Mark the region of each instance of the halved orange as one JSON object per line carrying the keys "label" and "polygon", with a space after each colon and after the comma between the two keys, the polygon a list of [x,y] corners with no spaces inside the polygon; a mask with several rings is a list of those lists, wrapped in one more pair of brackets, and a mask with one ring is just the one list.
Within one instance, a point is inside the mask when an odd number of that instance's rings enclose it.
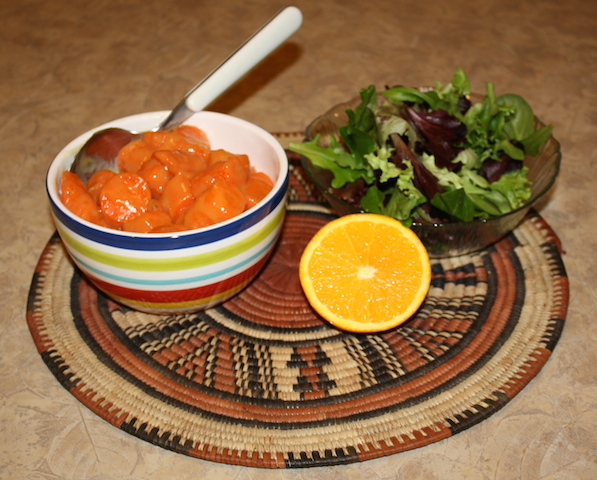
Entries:
{"label": "halved orange", "polygon": [[324,225],[309,242],[301,257],[299,268],[300,281],[309,303],[322,317],[338,328],[353,332],[377,332],[394,328],[409,319],[422,304],[430,287],[431,267],[427,250],[413,231],[391,217],[375,214],[359,213],[340,217]]}

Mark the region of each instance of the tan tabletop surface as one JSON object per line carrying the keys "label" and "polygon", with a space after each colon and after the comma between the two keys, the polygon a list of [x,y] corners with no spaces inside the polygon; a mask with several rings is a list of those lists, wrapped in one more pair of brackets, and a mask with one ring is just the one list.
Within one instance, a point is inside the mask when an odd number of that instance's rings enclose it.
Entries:
{"label": "tan tabletop surface", "polygon": [[0,1],[0,195],[2,210],[1,246],[0,423],[0,477],[8,479],[361,479],[597,479],[597,269],[594,252],[597,245],[597,153],[597,2],[589,0],[496,1],[434,0],[297,0],[304,15],[303,27],[290,40],[209,108],[248,119],[273,132],[300,131],[320,112],[371,84],[424,85],[438,80],[447,83],[456,67],[463,67],[476,91],[483,91],[486,79],[494,82],[499,93],[514,92],[526,97],[538,116],[553,125],[563,151],[563,166],[556,186],[540,211],[562,240],[571,291],[568,317],[559,345],[539,375],[500,411],[481,423],[453,437],[419,449],[359,464],[303,470],[274,471],[210,463],[161,449],[121,431],[90,412],[60,385],[39,357],[25,322],[26,301],[35,263],[54,229],[46,200],[43,177],[52,158],[70,139],[108,120],[138,112],[167,109],[284,4],[282,0],[220,1],[190,0]]}

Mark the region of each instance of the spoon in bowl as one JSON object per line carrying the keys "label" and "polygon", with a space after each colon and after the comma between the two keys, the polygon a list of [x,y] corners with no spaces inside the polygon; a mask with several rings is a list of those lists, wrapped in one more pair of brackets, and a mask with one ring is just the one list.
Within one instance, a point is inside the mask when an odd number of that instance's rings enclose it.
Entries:
{"label": "spoon in bowl", "polygon": [[[206,77],[190,90],[182,100],[155,130],[162,131],[174,129],[195,113],[202,110],[295,32],[302,24],[302,14],[298,8],[290,6],[280,11],[250,37]],[[92,174],[101,169],[118,171],[117,158],[120,149],[142,134],[118,128],[107,128],[97,132],[88,139],[77,154],[70,170],[86,182]]]}

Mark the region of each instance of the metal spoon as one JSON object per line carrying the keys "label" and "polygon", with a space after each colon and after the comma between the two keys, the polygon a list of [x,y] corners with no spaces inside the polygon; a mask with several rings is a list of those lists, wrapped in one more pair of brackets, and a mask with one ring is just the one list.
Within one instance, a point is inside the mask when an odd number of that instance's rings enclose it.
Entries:
{"label": "metal spoon", "polygon": [[[291,6],[281,10],[232,53],[229,57],[193,88],[171,112],[156,130],[161,131],[174,129],[195,113],[202,110],[295,32],[302,24],[302,14],[298,8]],[[117,158],[119,150],[141,134],[118,128],[108,128],[97,132],[90,137],[77,154],[70,170],[86,182],[93,173],[101,169],[118,171]]]}

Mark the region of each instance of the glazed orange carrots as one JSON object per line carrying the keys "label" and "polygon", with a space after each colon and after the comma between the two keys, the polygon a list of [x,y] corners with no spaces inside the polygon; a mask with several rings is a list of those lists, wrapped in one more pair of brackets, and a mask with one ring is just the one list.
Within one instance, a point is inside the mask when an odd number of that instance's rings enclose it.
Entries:
{"label": "glazed orange carrots", "polygon": [[190,126],[182,126],[171,132],[147,132],[121,149],[118,155],[119,173],[101,169],[91,177],[86,186],[73,172],[64,172],[62,177],[61,198],[66,207],[80,217],[93,223],[124,231],[147,233],[174,232],[203,227],[227,220],[254,206],[270,192],[274,182],[265,174],[257,171],[250,165],[249,156],[242,154],[234,154],[221,149],[211,151],[209,141],[203,130]]}
{"label": "glazed orange carrots", "polygon": [[146,211],[152,198],[150,189],[146,182],[137,174],[129,172],[123,172],[115,175],[108,179],[101,189],[98,198],[102,214],[109,225],[120,225],[134,219],[142,213]]}
{"label": "glazed orange carrots", "polygon": [[122,229],[126,231],[142,233],[149,233],[157,228],[167,226],[171,224],[171,217],[166,213],[159,210],[155,210],[151,211],[145,211],[133,219],[123,224]]}
{"label": "glazed orange carrots", "polygon": [[118,168],[120,172],[131,172],[136,173],[144,162],[150,159],[153,152],[153,149],[142,140],[138,139],[133,141],[126,145],[119,151],[118,158]]}
{"label": "glazed orange carrots", "polygon": [[191,207],[184,214],[184,224],[192,228],[199,228],[221,222],[233,217],[245,211],[246,199],[241,189],[233,183],[221,178],[217,178],[209,188],[199,196]]}
{"label": "glazed orange carrots", "polygon": [[245,209],[249,209],[266,197],[273,187],[273,183],[268,176],[261,172],[253,172],[248,178],[246,183],[243,187],[243,191],[245,195],[246,201]]}
{"label": "glazed orange carrots", "polygon": [[102,216],[97,203],[93,199],[87,190],[85,185],[77,175],[71,172],[67,171],[63,173],[61,189],[61,198],[66,207],[76,215],[90,222],[98,224],[104,224]]}
{"label": "glazed orange carrots", "polygon": [[168,213],[174,224],[180,215],[193,203],[195,199],[191,191],[191,186],[190,179],[184,175],[175,175],[165,186],[162,195],[160,198],[164,212]]}
{"label": "glazed orange carrots", "polygon": [[101,190],[103,186],[107,181],[107,180],[116,175],[116,173],[110,170],[101,169],[94,173],[89,179],[87,183],[87,190],[95,202],[98,203],[99,195]]}

